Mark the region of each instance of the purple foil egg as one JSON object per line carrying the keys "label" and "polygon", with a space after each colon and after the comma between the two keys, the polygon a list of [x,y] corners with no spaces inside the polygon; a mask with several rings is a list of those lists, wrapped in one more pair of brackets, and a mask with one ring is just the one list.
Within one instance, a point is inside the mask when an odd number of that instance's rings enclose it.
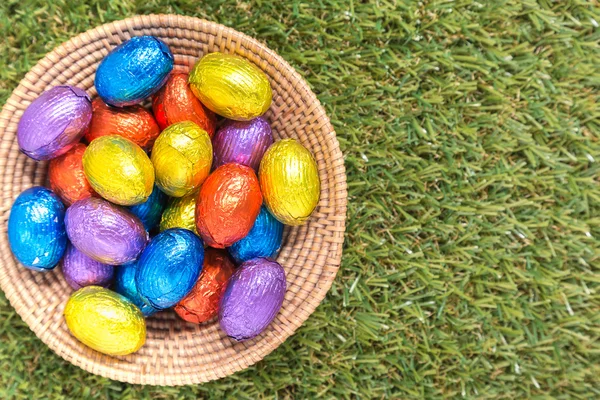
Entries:
{"label": "purple foil egg", "polygon": [[220,326],[228,336],[237,341],[244,341],[256,337],[272,322],[282,306],[286,290],[286,278],[284,270],[278,262],[265,258],[256,258],[245,262],[234,272],[221,299],[219,311]]}
{"label": "purple foil egg", "polygon": [[65,220],[66,231],[70,241],[77,249],[93,259],[106,264],[117,265],[126,263],[135,260],[145,247],[148,240],[148,236],[141,221],[136,217],[124,209],[105,200],[97,198],[87,198],[76,202],[67,209]]}
{"label": "purple foil egg", "polygon": [[261,116],[249,121],[227,121],[217,132],[213,138],[213,170],[224,164],[231,163],[237,163],[249,166],[255,170],[258,170],[262,158],[265,152],[274,141],[269,123]]}
{"label": "purple foil egg", "polygon": [[17,133],[18,144],[22,152],[31,158],[37,160],[49,160],[65,153],[81,139],[89,125],[92,117],[92,108],[90,98],[84,90],[70,86],[56,86],[42,94],[30,104],[24,112],[18,124]]}
{"label": "purple foil egg", "polygon": [[107,287],[111,284],[114,274],[114,267],[110,265],[104,264],[94,260],[78,250],[75,246],[69,244],[62,261],[62,269],[63,275],[66,281],[73,289],[77,290],[83,287],[93,285]]}

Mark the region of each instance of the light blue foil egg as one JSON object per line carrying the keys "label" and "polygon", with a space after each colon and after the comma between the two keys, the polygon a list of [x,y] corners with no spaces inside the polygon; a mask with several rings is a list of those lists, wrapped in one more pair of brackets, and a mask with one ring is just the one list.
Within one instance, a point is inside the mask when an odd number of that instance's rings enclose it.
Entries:
{"label": "light blue foil egg", "polygon": [[137,268],[137,262],[136,261],[116,267],[115,280],[113,290],[126,297],[136,305],[142,312],[145,317],[147,317],[155,313],[159,310],[145,303],[140,296],[135,283],[135,276]]}
{"label": "light blue foil egg", "polygon": [[230,254],[238,264],[257,257],[271,257],[275,256],[281,246],[283,233],[283,224],[270,214],[266,207],[262,206],[259,214],[252,228],[246,237],[236,242],[228,248]]}
{"label": "light blue foil egg", "polygon": [[179,228],[174,228],[163,231],[154,237],[138,259],[138,265],[135,277],[135,282],[140,295],[145,303],[159,309],[165,309],[175,305],[192,290],[202,269],[204,257],[204,247],[201,239],[191,231]]}
{"label": "light blue foil egg", "polygon": [[94,83],[99,96],[106,103],[113,106],[120,107],[137,104],[158,91],[168,78],[170,72],[173,68],[174,58],[168,46],[162,41],[152,36],[141,36],[132,38],[113,49],[103,60],[97,69]]}
{"label": "light blue foil egg", "polygon": [[65,213],[65,207],[58,197],[50,190],[40,186],[36,186],[23,191],[17,198],[12,206],[8,224],[8,237],[11,250],[18,261],[26,267],[35,270],[46,270],[53,269],[63,256],[67,245],[67,236],[64,223]]}
{"label": "light blue foil egg", "polygon": [[139,218],[142,222],[146,230],[150,231],[158,225],[161,219],[162,214],[168,199],[167,195],[160,191],[157,186],[154,186],[153,190],[147,201],[140,204],[128,207],[130,212]]}

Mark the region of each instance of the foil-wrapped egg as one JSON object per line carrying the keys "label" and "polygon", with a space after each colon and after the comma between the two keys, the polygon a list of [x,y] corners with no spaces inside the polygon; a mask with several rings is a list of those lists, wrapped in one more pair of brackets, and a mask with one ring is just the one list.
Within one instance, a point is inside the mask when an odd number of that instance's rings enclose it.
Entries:
{"label": "foil-wrapped egg", "polygon": [[229,246],[246,236],[252,227],[259,213],[262,202],[262,196],[257,178],[253,170],[249,167],[237,164],[226,164],[216,169],[206,180],[199,191],[195,212],[197,230],[207,245],[216,248],[223,248]]}
{"label": "foil-wrapped egg", "polygon": [[237,341],[243,341],[254,338],[262,332],[274,319],[282,306],[286,289],[286,282],[285,271],[277,262],[264,258],[255,258],[244,263],[234,272],[221,299],[219,311],[220,327],[228,336]]}
{"label": "foil-wrapped egg", "polygon": [[43,93],[26,108],[19,122],[17,129],[17,137],[20,150],[32,159],[39,160],[48,160],[65,153],[73,147],[83,136],[90,123],[92,116],[91,100],[84,90],[70,86],[57,86]]}
{"label": "foil-wrapped egg", "polygon": [[137,104],[155,93],[166,82],[174,64],[174,57],[168,46],[164,42],[153,36],[138,36],[128,40],[113,49],[102,61],[97,69],[94,83],[99,96],[105,103],[117,107],[122,107]]}
{"label": "foil-wrapped egg", "polygon": [[262,206],[259,214],[253,226],[248,235],[231,245],[227,250],[237,263],[241,263],[254,258],[261,257],[271,257],[275,256],[281,246],[283,233],[283,224],[271,215],[265,206]]}
{"label": "foil-wrapped egg", "polygon": [[155,178],[154,168],[146,153],[136,144],[120,136],[113,135],[99,137],[90,143],[83,156],[83,166],[86,178],[94,190],[105,199],[120,205],[133,205],[145,202],[152,192]]}
{"label": "foil-wrapped egg", "polygon": [[145,247],[148,237],[143,225],[139,219],[124,209],[99,198],[91,197],[76,202],[67,209],[65,220],[66,231],[69,239],[76,248],[91,258],[104,264],[117,265],[127,263],[136,259]]}
{"label": "foil-wrapped egg", "polygon": [[196,227],[195,216],[197,193],[196,192],[180,198],[172,198],[167,205],[162,215],[160,225],[160,231],[172,228],[182,228],[190,230],[197,234],[198,234]]}
{"label": "foil-wrapped egg", "polygon": [[141,220],[147,231],[150,231],[156,227],[161,220],[162,214],[167,202],[167,196],[155,186],[151,194],[145,202],[143,203],[128,207],[130,212]]}
{"label": "foil-wrapped egg", "polygon": [[77,143],[74,147],[62,155],[55,158],[50,161],[48,169],[48,175],[50,187],[61,199],[67,207],[76,201],[93,196],[95,193],[88,182],[83,169],[82,157],[86,149],[86,145],[82,143]]}
{"label": "foil-wrapped egg", "polygon": [[51,190],[38,186],[27,189],[20,194],[12,205],[8,223],[8,238],[10,249],[17,260],[27,268],[39,271],[53,269],[58,263],[65,251],[67,244],[67,236],[65,232],[65,208],[59,198]]}
{"label": "foil-wrapped egg", "polygon": [[194,94],[203,104],[216,113],[229,119],[244,121],[253,119],[265,113],[271,104],[272,96],[270,83],[264,72],[249,61],[241,57],[229,54],[219,53],[212,53],[204,56],[197,62],[191,71],[189,77],[190,88]]}
{"label": "foil-wrapped egg", "polygon": [[85,345],[95,350],[108,355],[127,355],[135,352],[142,347],[146,339],[146,327],[144,318],[140,310],[134,304],[124,297],[110,290],[97,286],[88,286],[74,292],[70,297],[64,309],[64,315],[67,326],[73,336]]}
{"label": "foil-wrapped egg", "polygon": [[204,257],[204,249],[203,244],[199,237],[189,230],[178,228],[174,228],[163,231],[153,238],[139,258],[135,278],[136,286],[140,295],[145,303],[157,309],[164,309],[174,306],[191,291],[201,271]]}
{"label": "foil-wrapped egg", "polygon": [[156,121],[151,113],[141,106],[137,105],[124,108],[120,108],[112,107],[104,103],[101,98],[97,98],[92,101],[92,107],[93,111],[90,126],[84,137],[89,143],[100,136],[116,135],[121,136],[133,142],[146,151],[150,150],[154,142],[159,135],[161,131]]}
{"label": "foil-wrapped egg", "polygon": [[101,263],[89,257],[80,251],[73,245],[69,244],[63,258],[61,263],[63,275],[66,281],[73,289],[77,290],[86,286],[97,286],[108,287],[112,282],[114,274],[114,266]]}
{"label": "foil-wrapped egg", "polygon": [[198,324],[208,321],[218,314],[218,310],[220,298],[227,284],[235,269],[225,250],[206,248],[202,272],[190,293],[180,301],[174,308],[175,312],[186,321]]}
{"label": "foil-wrapped egg", "polygon": [[151,159],[155,169],[156,177],[156,183],[163,192],[173,197],[182,197],[196,190],[204,181],[210,172],[212,161],[212,146],[210,138],[207,132],[191,121],[184,121],[170,126],[163,131],[155,142],[151,155]]}
{"label": "foil-wrapped egg", "polygon": [[259,172],[260,184],[265,203],[269,210],[278,220],[287,225],[300,225],[306,222],[318,204],[320,193],[320,183],[317,164],[311,153],[307,149],[294,139],[286,139],[274,143],[266,152],[261,162]]}
{"label": "foil-wrapped egg", "polygon": [[159,125],[162,130],[173,124],[185,121],[190,121],[195,123],[212,137],[215,131],[216,123],[216,117],[214,113],[208,109],[195,97],[190,88],[188,82],[188,74],[184,73],[177,73],[173,72],[165,84],[153,97],[152,106],[153,112]]}
{"label": "foil-wrapped egg", "polygon": [[117,267],[116,268],[113,290],[129,299],[132,302],[140,309],[145,317],[152,315],[159,310],[145,303],[140,296],[135,283],[135,276],[137,268],[137,262],[134,261]]}
{"label": "foil-wrapped egg", "polygon": [[273,138],[271,128],[268,122],[262,117],[258,117],[250,121],[227,121],[217,132],[213,139],[213,168],[215,169],[222,165],[229,163],[236,163],[246,165],[258,171],[261,159],[266,151],[273,142]]}

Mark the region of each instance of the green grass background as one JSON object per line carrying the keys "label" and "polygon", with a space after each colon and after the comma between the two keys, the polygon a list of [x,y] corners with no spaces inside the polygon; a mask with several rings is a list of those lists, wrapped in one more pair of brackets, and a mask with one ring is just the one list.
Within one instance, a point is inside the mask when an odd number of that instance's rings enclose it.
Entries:
{"label": "green grass background", "polygon": [[349,188],[348,226],[342,266],[328,297],[298,332],[262,362],[231,377],[202,385],[174,388],[131,386],[88,374],[57,357],[31,333],[0,293],[0,398],[222,398],[530,398],[598,398],[600,394],[600,211],[599,7],[598,1],[469,0],[443,1],[344,0],[288,1],[206,1],[116,0],[72,1],[0,0],[0,101],[2,105],[30,67],[57,45],[97,25],[137,14],[174,13],[202,17],[235,28],[265,42],[288,61],[308,80],[332,119],[345,155]]}

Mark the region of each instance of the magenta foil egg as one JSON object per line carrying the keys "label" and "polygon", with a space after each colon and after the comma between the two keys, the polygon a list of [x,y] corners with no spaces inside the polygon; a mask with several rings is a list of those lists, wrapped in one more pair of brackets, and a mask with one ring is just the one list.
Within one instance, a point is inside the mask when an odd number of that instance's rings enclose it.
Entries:
{"label": "magenta foil egg", "polygon": [[273,138],[271,128],[268,122],[262,117],[258,117],[249,121],[227,121],[217,132],[213,138],[213,169],[228,163],[236,163],[246,165],[257,171],[264,153],[273,142]]}
{"label": "magenta foil egg", "polygon": [[18,124],[17,133],[18,144],[22,152],[31,158],[37,160],[49,160],[65,153],[82,138],[91,121],[92,113],[91,100],[84,90],[70,86],[56,86],[42,94],[30,104],[24,112]]}
{"label": "magenta foil egg", "polygon": [[73,289],[77,290],[83,287],[95,285],[96,286],[108,287],[112,282],[115,270],[113,266],[101,263],[89,257],[80,251],[73,245],[69,244],[62,261],[62,269],[63,275],[66,281]]}

